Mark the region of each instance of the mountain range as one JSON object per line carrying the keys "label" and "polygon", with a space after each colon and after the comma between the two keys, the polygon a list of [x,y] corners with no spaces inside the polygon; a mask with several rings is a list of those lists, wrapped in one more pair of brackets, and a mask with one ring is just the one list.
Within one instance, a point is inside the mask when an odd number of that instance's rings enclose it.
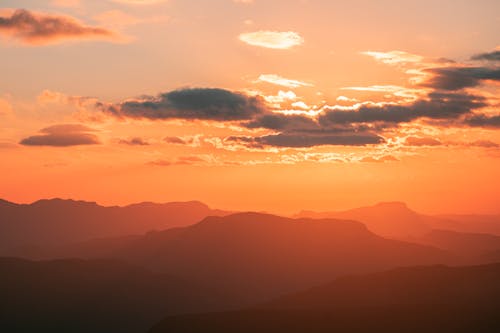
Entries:
{"label": "mountain range", "polygon": [[151,329],[148,333],[238,332],[242,333],[259,332],[265,333],[284,332],[292,333],[352,332],[360,333],[379,332],[409,332],[413,333],[426,332],[464,333],[469,332],[497,332],[500,328],[500,319],[497,312],[500,306],[500,263],[488,265],[463,267],[425,266],[399,268],[387,271],[365,275],[344,276],[324,285],[283,297],[265,304],[238,311],[171,316],[166,318]]}

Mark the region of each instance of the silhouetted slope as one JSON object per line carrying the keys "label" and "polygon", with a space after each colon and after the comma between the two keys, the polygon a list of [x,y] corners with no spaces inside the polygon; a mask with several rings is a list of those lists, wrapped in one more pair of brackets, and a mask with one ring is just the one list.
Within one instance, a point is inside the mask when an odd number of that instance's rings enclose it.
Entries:
{"label": "silhouetted slope", "polygon": [[0,255],[36,256],[44,252],[47,248],[67,243],[83,241],[94,238],[123,236],[137,234],[141,234],[154,229],[161,230],[172,227],[189,225],[197,222],[209,215],[226,215],[226,212],[212,209],[200,202],[175,202],[162,204],[146,203],[136,204],[123,207],[104,207],[91,202],[56,199],[50,200],[41,200],[28,205],[11,203],[4,200],[0,202]]}
{"label": "silhouetted slope", "polygon": [[444,229],[447,229],[464,232],[479,233],[485,233],[492,234],[500,236],[500,215],[476,215],[472,214],[466,215],[453,214],[449,215],[439,215],[435,217],[439,218],[444,221],[454,221]]}
{"label": "silhouetted slope", "polygon": [[[498,250],[500,251],[500,236],[478,233],[465,233],[446,230],[434,230],[414,240],[416,242],[433,246],[456,253],[470,260],[479,260],[484,257],[485,254]],[[497,260],[493,260],[495,263]]]}
{"label": "silhouetted slope", "polygon": [[[278,309],[293,309],[326,310],[342,307],[381,307],[396,305],[439,305],[474,305],[489,304],[492,298],[500,298],[500,263],[486,265],[455,267],[450,267],[442,265],[430,266],[405,267],[364,275],[357,275],[341,277],[326,285],[315,287],[303,292],[283,297],[266,305],[265,308]],[[500,305],[500,299],[494,301]]]}
{"label": "silhouetted slope", "polygon": [[223,217],[208,217],[196,225],[150,233],[133,242],[125,249],[116,254],[118,258],[142,265],[151,269],[186,277],[200,281],[208,281],[215,287],[232,293],[237,300],[250,302],[259,301],[285,293],[328,281],[341,274],[373,271],[403,265],[425,264],[450,262],[453,258],[445,252],[431,247],[384,239],[368,231],[360,222],[326,219],[328,220],[292,219],[259,213],[242,213]]}
{"label": "silhouetted slope", "polygon": [[112,260],[81,260],[73,259],[36,262],[10,258],[0,258],[0,331],[5,332],[37,333],[42,332],[84,332],[88,333],[133,332],[143,332],[167,313],[176,314],[202,310],[207,311],[216,309],[223,298],[198,286],[170,276],[154,274],[144,269]]}
{"label": "silhouetted slope", "polygon": [[359,276],[353,276],[340,278],[329,284],[296,294],[287,296],[262,306],[242,311],[176,316],[168,317],[151,329],[150,333],[238,332],[243,333],[259,332],[264,333],[285,332],[289,333],[358,332],[410,333],[433,332],[497,332],[500,328],[500,318],[497,313],[500,306],[500,264],[493,265],[455,268],[440,266],[401,268],[385,272]]}

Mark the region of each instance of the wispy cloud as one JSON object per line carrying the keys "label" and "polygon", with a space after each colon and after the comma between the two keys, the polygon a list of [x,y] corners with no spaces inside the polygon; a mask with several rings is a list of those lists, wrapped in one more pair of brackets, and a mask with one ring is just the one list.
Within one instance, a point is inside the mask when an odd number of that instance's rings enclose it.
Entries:
{"label": "wispy cloud", "polygon": [[239,35],[239,40],[249,45],[261,47],[265,48],[278,49],[289,49],[293,47],[301,45],[304,43],[304,39],[297,32],[289,31],[282,32],[276,31],[257,31],[255,32],[243,33]]}
{"label": "wispy cloud", "polygon": [[29,45],[43,45],[61,43],[67,41],[96,40],[119,41],[124,41],[115,31],[100,27],[89,26],[70,16],[65,15],[38,13],[22,9],[12,11],[9,15],[5,13],[0,16],[0,33],[13,39]]}
{"label": "wispy cloud", "polygon": [[302,81],[292,79],[288,79],[278,75],[274,74],[263,74],[259,76],[259,78],[254,82],[264,82],[272,84],[286,87],[291,88],[296,88],[309,86],[313,86],[312,84]]}
{"label": "wispy cloud", "polygon": [[422,56],[402,51],[393,51],[384,52],[374,51],[364,51],[360,53],[374,58],[377,61],[390,65],[396,65],[408,63],[418,63],[423,61],[425,59]]}

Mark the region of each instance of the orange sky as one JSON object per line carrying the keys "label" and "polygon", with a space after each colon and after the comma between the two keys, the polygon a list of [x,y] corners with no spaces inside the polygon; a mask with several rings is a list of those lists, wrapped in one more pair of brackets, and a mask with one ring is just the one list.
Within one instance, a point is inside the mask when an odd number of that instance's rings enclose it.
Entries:
{"label": "orange sky", "polygon": [[17,202],[28,202],[49,197],[84,199],[106,204],[124,204],[141,201],[201,200],[216,208],[290,213],[301,209],[334,210],[387,201],[405,201],[413,208],[428,213],[451,212],[500,213],[500,112],[499,107],[500,53],[498,35],[500,24],[498,1],[459,2],[453,1],[353,1],[345,4],[329,1],[248,1],[214,0],[124,1],[60,0],[42,4],[38,1],[4,1],[0,10],[0,143],[0,197]]}

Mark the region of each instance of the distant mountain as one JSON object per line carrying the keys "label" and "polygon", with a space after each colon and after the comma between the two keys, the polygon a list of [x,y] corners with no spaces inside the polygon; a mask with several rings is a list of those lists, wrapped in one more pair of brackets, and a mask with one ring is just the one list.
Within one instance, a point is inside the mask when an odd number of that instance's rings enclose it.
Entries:
{"label": "distant mountain", "polygon": [[477,214],[467,215],[460,215],[457,214],[453,215],[439,215],[435,217],[445,221],[453,221],[446,229],[465,232],[480,233],[485,233],[492,234],[500,236],[500,215],[481,215]]}
{"label": "distant mountain", "polygon": [[220,309],[218,303],[223,301],[223,297],[195,284],[174,277],[152,273],[144,269],[112,260],[82,260],[72,259],[38,262],[9,258],[0,258],[0,323],[2,332],[17,333],[61,332],[86,333],[107,333],[112,332],[129,333],[144,332],[167,313],[176,314],[198,311],[212,311]]}
{"label": "distant mountain", "polygon": [[338,278],[334,282],[299,293],[283,297],[262,306],[240,311],[174,316],[168,317],[151,329],[150,333],[238,332],[243,333],[259,332],[266,333],[282,332],[293,333],[354,332],[358,333],[379,332],[391,333],[402,332],[418,333],[423,332],[464,332],[497,332],[500,328],[500,319],[497,312],[500,306],[500,264],[482,266],[456,267],[434,266],[401,268],[374,274]]}
{"label": "distant mountain", "polygon": [[335,212],[322,212],[322,213],[307,211],[300,212],[297,217],[349,219],[362,222],[373,232],[382,236],[398,238],[403,237],[407,237],[413,235],[422,235],[431,230],[430,222],[430,218],[417,213],[408,208],[406,204],[399,202],[384,202],[373,206],[357,208],[345,211]]}
{"label": "distant mountain", "polygon": [[374,271],[402,265],[428,264],[453,262],[454,258],[446,252],[432,247],[381,238],[369,231],[363,224],[353,221],[327,219],[323,220],[301,219],[293,219],[258,213],[242,213],[221,217],[207,217],[201,222],[192,226],[151,233],[130,242],[119,250],[114,252],[113,257],[147,267],[153,270],[175,275],[210,284],[214,288],[230,293],[236,301],[236,305],[248,304],[278,296],[278,295],[328,281],[341,274]]}
{"label": "distant mountain", "polygon": [[92,202],[55,199],[37,201],[31,204],[16,204],[4,200],[0,200],[0,255],[33,257],[48,247],[57,246],[62,244],[83,241],[94,238],[111,237],[140,234],[153,230],[162,230],[168,228],[193,224],[210,215],[221,216],[229,212],[211,209],[201,202],[175,202],[162,204],[148,203],[135,204],[123,207],[104,207]]}
{"label": "distant mountain", "polygon": [[407,239],[411,237],[419,237],[429,232],[434,229],[451,230],[461,232],[483,233],[500,234],[500,216],[462,215],[441,215],[435,216],[420,214],[410,209],[405,203],[399,202],[383,202],[372,206],[357,208],[345,211],[320,212],[306,211],[302,211],[294,216],[296,217],[349,219],[363,222],[369,229],[375,233],[386,237],[400,239]]}
{"label": "distant mountain", "polygon": [[[500,251],[500,236],[478,233],[466,233],[447,230],[432,230],[432,231],[414,240],[416,242],[436,247],[447,250],[473,260],[486,259],[485,255],[496,250]],[[491,261],[495,262],[498,260],[493,260]]]}

